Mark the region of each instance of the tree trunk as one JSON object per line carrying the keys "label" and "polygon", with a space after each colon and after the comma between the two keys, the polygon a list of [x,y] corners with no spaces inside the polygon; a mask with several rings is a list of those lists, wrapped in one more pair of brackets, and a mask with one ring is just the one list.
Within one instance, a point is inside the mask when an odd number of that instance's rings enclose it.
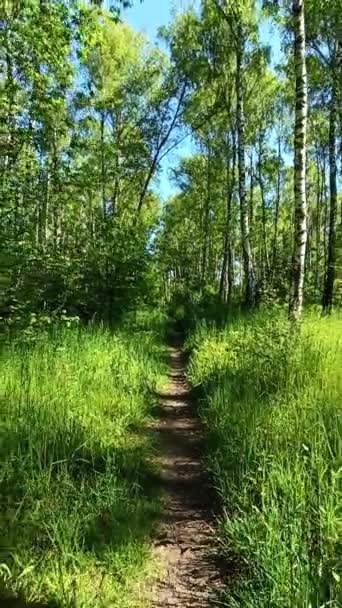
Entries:
{"label": "tree trunk", "polygon": [[238,26],[238,41],[236,53],[236,84],[237,106],[237,117],[238,151],[239,187],[241,232],[242,244],[243,264],[245,283],[245,302],[248,308],[254,307],[256,298],[255,287],[255,280],[250,241],[248,204],[246,193],[246,178],[245,155],[245,128],[244,105],[243,78],[243,68],[244,46],[245,48],[243,29],[240,23]]}
{"label": "tree trunk", "polygon": [[[219,291],[220,299],[228,302],[229,303],[231,299],[233,287],[233,269],[232,240],[232,204],[235,185],[236,157],[236,152],[235,135],[233,132],[232,137],[232,150],[229,149],[229,138],[227,138],[227,154],[226,177],[226,195],[227,199],[226,218],[224,245],[224,251]],[[231,154],[232,156],[232,167],[231,164]]]}
{"label": "tree trunk", "polygon": [[258,170],[258,179],[260,191],[261,198],[262,212],[262,262],[261,266],[262,272],[262,284],[264,289],[266,279],[269,275],[269,259],[267,239],[266,211],[266,205],[265,190],[262,173],[263,140],[264,134],[260,132],[259,139],[259,147]]}
{"label": "tree trunk", "polygon": [[336,105],[337,91],[334,83],[332,94],[330,113],[329,136],[329,168],[330,200],[329,229],[328,235],[327,263],[322,303],[324,312],[329,313],[331,312],[333,301],[333,295],[335,275],[336,257],[336,234],[337,212],[337,165],[336,158],[337,154],[336,135],[336,128],[337,112]]}
{"label": "tree trunk", "polygon": [[274,277],[276,263],[277,247],[278,230],[279,220],[279,215],[281,195],[281,138],[279,134],[278,139],[278,156],[277,179],[277,190],[275,212],[274,223],[274,227],[272,259],[272,276]]}
{"label": "tree trunk", "polygon": [[50,175],[49,172],[49,161],[45,172],[41,167],[39,180],[40,182],[39,195],[39,199],[38,222],[38,245],[45,247],[47,240],[47,234],[48,210],[49,188]]}
{"label": "tree trunk", "polygon": [[106,217],[106,208],[105,185],[105,165],[104,142],[104,132],[105,120],[104,111],[101,111],[100,133],[101,143],[101,181],[102,199],[102,203],[103,217]]}
{"label": "tree trunk", "polygon": [[296,85],[295,132],[295,155],[294,178],[295,214],[294,239],[294,247],[292,265],[292,276],[289,307],[289,318],[294,321],[299,320],[302,312],[303,304],[306,247],[307,243],[307,214],[306,191],[306,140],[307,118],[307,78],[305,44],[305,31],[304,0],[293,0],[293,9],[295,40],[295,63]]}
{"label": "tree trunk", "polygon": [[250,180],[249,213],[249,221],[250,231],[252,239],[250,240],[253,240],[253,236],[254,216],[254,181],[253,160],[253,151],[252,149],[250,156]]}
{"label": "tree trunk", "polygon": [[323,148],[322,153],[322,201],[324,205],[323,214],[323,223],[322,227],[323,231],[323,272],[325,272],[327,265],[328,233],[328,220],[327,183],[327,163],[326,152]]}
{"label": "tree trunk", "polygon": [[315,274],[315,289],[318,295],[320,280],[319,282],[320,270],[320,264],[321,242],[321,210],[322,206],[323,184],[323,178],[321,174],[321,169],[319,149],[319,145],[317,142],[316,157],[316,170],[317,174],[316,179],[316,242]]}
{"label": "tree trunk", "polygon": [[209,223],[210,219],[209,216],[210,212],[211,182],[211,151],[209,146],[208,150],[207,165],[207,185],[204,211],[203,238],[202,260],[201,279],[201,284],[202,290],[205,286],[206,278],[207,263],[209,240]]}
{"label": "tree trunk", "polygon": [[53,224],[53,246],[56,251],[63,245],[63,209],[60,198],[61,189],[61,185],[58,173],[58,167],[59,161],[56,131],[53,134],[51,166],[51,176],[50,180],[51,184],[51,199],[53,202],[52,206]]}
{"label": "tree trunk", "polygon": [[117,208],[119,203],[120,191],[120,157],[121,135],[122,130],[121,125],[121,112],[117,112],[115,118],[115,125],[113,125],[114,144],[115,152],[115,168],[114,187],[113,191],[112,212],[113,218],[116,214]]}

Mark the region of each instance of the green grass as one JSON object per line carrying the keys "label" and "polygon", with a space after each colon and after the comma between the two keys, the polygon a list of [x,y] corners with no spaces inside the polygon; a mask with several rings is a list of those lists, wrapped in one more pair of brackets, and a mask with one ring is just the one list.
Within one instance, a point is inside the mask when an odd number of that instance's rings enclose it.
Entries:
{"label": "green grass", "polygon": [[342,330],[342,317],[337,315],[324,319],[309,315],[305,320],[300,335],[292,333],[282,310],[267,313],[262,312],[232,321],[223,331],[201,325],[190,339],[188,345],[192,350],[189,366],[189,376],[192,383],[203,387],[205,396],[200,408],[208,436],[208,453],[209,465],[223,502],[224,515],[221,519],[218,534],[224,554],[232,567],[232,581],[227,587],[226,606],[290,608],[336,607],[342,605],[341,584],[341,484]]}
{"label": "green grass", "polygon": [[2,539],[0,555],[0,597],[9,592],[22,596],[28,601],[43,601],[58,607],[136,607],[144,604],[144,581],[149,573],[149,543],[155,518],[159,510],[159,497],[151,481],[153,472],[150,462],[154,446],[146,425],[155,403],[154,388],[164,373],[162,338],[163,317],[144,313],[133,314],[115,333],[102,328],[54,328],[40,335],[32,332],[4,349],[1,354],[0,497],[0,534]]}

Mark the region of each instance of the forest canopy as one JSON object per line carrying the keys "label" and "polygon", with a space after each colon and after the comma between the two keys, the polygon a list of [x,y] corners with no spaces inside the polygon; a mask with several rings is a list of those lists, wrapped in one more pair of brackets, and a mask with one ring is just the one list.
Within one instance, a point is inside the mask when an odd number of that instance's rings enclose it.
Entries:
{"label": "forest canopy", "polygon": [[[238,3],[204,0],[199,8],[180,13],[171,25],[161,29],[164,52],[98,3],[32,0],[5,2],[3,18],[3,130],[1,233],[1,317],[25,324],[30,314],[44,310],[57,315],[63,310],[82,317],[117,318],[124,307],[154,296],[168,300],[179,292],[252,306],[261,301],[291,299],[294,285],[303,283],[307,302],[322,303],[325,311],[341,298],[341,195],[338,187],[341,161],[341,13],[338,2],[305,2],[306,44],[302,58],[306,67],[302,80],[294,49],[296,11],[291,11],[290,3],[265,3],[264,7],[251,0]],[[166,158],[187,137],[192,139],[194,154],[181,156],[172,169],[174,193],[165,203],[160,198],[156,180]],[[284,47],[276,65],[262,31],[262,23],[272,24]],[[305,94],[305,106],[302,118],[294,113],[301,85]],[[305,135],[294,130],[305,115]],[[294,166],[295,141],[303,147]],[[308,160],[299,178],[298,162]],[[305,234],[300,254],[297,234]],[[303,200],[295,197],[294,177]]]}

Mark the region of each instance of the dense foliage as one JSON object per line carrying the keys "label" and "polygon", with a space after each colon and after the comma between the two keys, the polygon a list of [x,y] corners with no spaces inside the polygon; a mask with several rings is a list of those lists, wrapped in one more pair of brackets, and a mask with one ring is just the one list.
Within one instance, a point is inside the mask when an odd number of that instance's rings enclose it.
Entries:
{"label": "dense foliage", "polygon": [[117,318],[121,311],[145,296],[149,280],[147,266],[150,256],[151,232],[158,218],[160,201],[149,189],[161,158],[173,141],[173,131],[177,125],[179,99],[185,94],[183,85],[164,54],[151,46],[146,39],[112,17],[110,13],[75,2],[31,2],[6,2],[3,31],[4,101],[2,108],[5,130],[3,138],[4,148],[1,167],[3,199],[1,225],[1,313],[6,318],[25,319],[30,311],[67,312],[87,319],[95,315],[109,319]]}
{"label": "dense foliage", "polygon": [[[3,101],[1,108],[3,123],[1,237],[1,316],[12,323],[27,324],[30,312],[46,311],[58,315],[64,310],[79,317],[117,319],[123,309],[160,292],[169,300],[177,289],[199,294],[208,291],[224,301],[244,299],[251,306],[261,299],[287,298],[293,253],[294,200],[292,159],[294,147],[295,73],[290,41],[294,26],[287,4],[276,10],[273,4],[264,15],[253,0],[238,3],[235,8],[221,1],[203,0],[200,10],[182,13],[161,35],[170,52],[166,54],[96,3],[30,0],[26,2],[5,2],[2,31]],[[338,34],[341,26],[340,0],[333,3],[307,0],[305,8],[309,99],[306,193],[307,215],[307,248],[305,258],[305,295],[330,310],[333,298],[339,302],[341,278],[341,202],[338,190],[338,164],[341,139],[341,47]],[[172,173],[177,190],[162,210],[153,184],[164,158],[186,134],[194,140],[194,155],[182,158]],[[272,58],[263,32],[273,18],[277,41],[283,35],[283,51]],[[157,250],[158,268],[152,257]]]}

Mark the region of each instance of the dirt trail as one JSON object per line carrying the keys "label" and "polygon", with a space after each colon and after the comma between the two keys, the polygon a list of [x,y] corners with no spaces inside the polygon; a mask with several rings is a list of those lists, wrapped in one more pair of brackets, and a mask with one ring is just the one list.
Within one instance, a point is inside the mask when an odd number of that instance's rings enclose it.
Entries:
{"label": "dirt trail", "polygon": [[159,534],[155,543],[154,552],[161,566],[162,573],[153,590],[152,603],[153,608],[172,606],[186,608],[204,608],[222,605],[219,601],[222,579],[212,531],[212,496],[201,458],[203,439],[199,422],[193,413],[190,398],[190,388],[185,379],[184,372],[184,358],[180,347],[173,346],[169,348],[170,360],[169,383],[160,394],[160,417],[155,426],[160,439],[161,455],[158,460],[162,487],[165,495],[165,507],[160,526]]}

